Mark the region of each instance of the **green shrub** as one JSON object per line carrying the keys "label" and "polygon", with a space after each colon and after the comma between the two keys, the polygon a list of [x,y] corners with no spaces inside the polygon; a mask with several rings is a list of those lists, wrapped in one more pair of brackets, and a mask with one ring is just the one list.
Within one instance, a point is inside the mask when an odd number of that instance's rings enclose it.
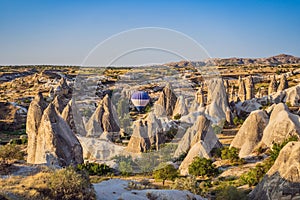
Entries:
{"label": "green shrub", "polygon": [[296,136],[292,136],[280,144],[275,143],[273,146],[271,151],[270,152],[270,157],[265,160],[262,164],[258,164],[248,172],[243,174],[240,178],[242,184],[248,184],[250,187],[258,184],[273,165],[279,154],[281,150],[288,142],[293,141],[298,141],[298,137]]}
{"label": "green shrub", "polygon": [[261,164],[258,164],[248,172],[244,174],[240,177],[240,179],[242,182],[242,184],[248,184],[249,186],[250,187],[256,185],[261,181],[263,177],[266,173],[266,168],[265,166]]}
{"label": "green shrub", "polygon": [[275,161],[277,158],[282,148],[288,143],[292,141],[297,141],[299,140],[297,136],[293,135],[295,136],[292,136],[287,139],[286,139],[280,144],[277,143],[273,144],[272,149],[271,153],[270,151],[270,156],[271,160],[275,162]]}
{"label": "green shrub", "polygon": [[228,159],[232,162],[236,162],[239,161],[239,155],[238,157],[239,151],[240,150],[234,147],[223,147],[221,151],[221,158],[224,159]]}
{"label": "green shrub", "polygon": [[237,189],[236,187],[232,186],[224,186],[226,187],[219,188],[216,193],[216,200],[246,200],[247,198],[247,196],[245,192]]}
{"label": "green shrub", "polygon": [[236,117],[234,117],[233,121],[234,125],[238,126],[236,125],[242,125],[244,123],[244,119]]}
{"label": "green shrub", "polygon": [[158,169],[153,172],[153,177],[154,175],[155,180],[162,180],[163,186],[165,182],[165,180],[170,180],[174,181],[178,176],[179,174],[177,169],[171,164],[161,163],[158,167]]}
{"label": "green shrub", "polygon": [[47,183],[50,193],[51,199],[59,200],[63,199],[64,200],[74,200],[78,199],[82,200],[95,199],[95,194],[87,174],[81,173],[76,172],[74,168],[68,167],[68,168],[57,170],[53,172],[50,176],[49,180]]}
{"label": "green shrub", "polygon": [[286,104],[288,107],[292,107],[291,102],[286,102]]}
{"label": "green shrub", "polygon": [[120,171],[122,175],[126,176],[130,175],[133,171],[133,169],[130,162],[122,161],[119,163],[119,171]]}
{"label": "green shrub", "polygon": [[196,157],[190,165],[188,169],[190,175],[191,174],[197,176],[214,176],[218,174],[218,170],[213,163],[213,161],[209,159],[204,158]]}
{"label": "green shrub", "polygon": [[159,155],[155,152],[150,152],[146,153],[142,153],[141,157],[138,158],[134,160],[141,173],[147,174],[151,174],[154,170],[159,164]]}
{"label": "green shrub", "polygon": [[99,176],[106,175],[112,172],[112,169],[108,166],[105,164],[92,163],[86,162],[88,163],[78,164],[77,166],[77,170],[81,171],[85,170],[90,175],[97,175]]}
{"label": "green shrub", "polygon": [[175,120],[179,120],[181,118],[181,114],[177,113],[178,114],[174,115],[173,119]]}
{"label": "green shrub", "polygon": [[188,176],[190,177],[176,178],[174,183],[172,187],[172,189],[183,190],[187,190],[195,194],[201,194],[201,188],[199,187],[199,183],[197,181],[195,176]]}

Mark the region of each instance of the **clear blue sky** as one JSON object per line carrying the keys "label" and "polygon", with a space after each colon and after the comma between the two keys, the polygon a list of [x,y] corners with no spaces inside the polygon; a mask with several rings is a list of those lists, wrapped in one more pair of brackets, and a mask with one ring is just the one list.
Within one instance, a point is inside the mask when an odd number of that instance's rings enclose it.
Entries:
{"label": "clear blue sky", "polygon": [[169,28],[185,33],[200,43],[209,53],[213,57],[265,57],[283,53],[300,56],[300,14],[300,0],[263,0],[215,1],[211,0],[201,1],[165,1],[161,0],[147,1],[109,1],[75,0],[0,0],[0,64],[80,64],[84,58],[93,47],[110,36],[124,30],[140,27],[151,26]]}

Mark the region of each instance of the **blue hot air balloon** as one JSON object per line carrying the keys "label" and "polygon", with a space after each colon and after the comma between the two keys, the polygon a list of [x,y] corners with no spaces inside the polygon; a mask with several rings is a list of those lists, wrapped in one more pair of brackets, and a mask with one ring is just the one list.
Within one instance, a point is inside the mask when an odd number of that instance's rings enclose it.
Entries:
{"label": "blue hot air balloon", "polygon": [[133,104],[136,108],[139,112],[140,111],[146,107],[150,100],[150,98],[147,92],[141,91],[136,91],[138,92],[134,92],[131,97],[131,100]]}

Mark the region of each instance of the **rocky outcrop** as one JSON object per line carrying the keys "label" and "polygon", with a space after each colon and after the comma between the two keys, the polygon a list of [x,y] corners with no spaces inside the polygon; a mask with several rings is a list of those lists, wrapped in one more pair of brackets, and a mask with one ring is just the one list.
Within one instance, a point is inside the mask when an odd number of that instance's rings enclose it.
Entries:
{"label": "rocky outcrop", "polygon": [[183,138],[180,142],[176,151],[175,152],[174,156],[177,157],[185,153],[187,153],[187,155],[181,164],[179,169],[180,169],[181,174],[186,175],[188,172],[188,167],[196,156],[204,157],[208,158],[210,157],[210,153],[213,148],[219,148],[222,146],[213,130],[212,126],[212,122],[203,115],[200,115],[197,120],[195,124],[189,129],[188,129]]}
{"label": "rocky outcrop", "polygon": [[133,125],[133,133],[130,139],[127,147],[126,150],[130,152],[137,153],[146,152],[149,148],[150,150],[150,140],[148,136],[148,128],[146,124],[146,123],[141,120],[137,120],[139,121],[135,121]]}
{"label": "rocky outcrop", "polygon": [[275,78],[275,76],[274,74],[271,78],[271,79],[268,90],[268,95],[272,95],[271,94],[276,92],[277,90],[277,86],[278,88],[277,82]]}
{"label": "rocky outcrop", "polygon": [[255,87],[253,79],[251,75],[247,77],[245,82],[246,94],[246,100],[249,100],[255,97],[254,91],[255,93]]}
{"label": "rocky outcrop", "polygon": [[97,108],[89,120],[86,125],[87,135],[87,136],[92,137],[98,137],[104,132],[110,133],[114,135],[118,135],[113,133],[118,133],[120,130],[117,120],[114,113],[115,112],[110,99],[108,95],[106,95],[100,102]]}
{"label": "rocky outcrop", "polygon": [[59,96],[63,95],[67,95],[69,94],[71,89],[70,88],[67,83],[65,78],[61,78],[60,82],[59,83],[54,89],[54,96],[59,95]]}
{"label": "rocky outcrop", "polygon": [[183,96],[179,96],[179,98],[178,98],[174,108],[173,115],[173,117],[177,115],[178,115],[182,116],[188,114],[188,110],[185,103],[185,100]]}
{"label": "rocky outcrop", "polygon": [[154,107],[154,111],[156,116],[165,116],[163,115],[171,116],[173,115],[173,111],[175,107],[177,100],[177,98],[174,92],[170,83],[167,83],[167,84],[164,88],[159,98],[155,104]]}
{"label": "rocky outcrop", "polygon": [[195,95],[195,100],[197,103],[198,104],[203,107],[205,104],[205,99],[203,90],[202,86],[200,87],[199,88]]}
{"label": "rocky outcrop", "polygon": [[222,79],[218,78],[213,78],[215,79],[211,79],[208,83],[208,105],[205,111],[207,117],[214,123],[224,122],[226,118],[226,112],[228,109],[228,101],[227,96],[224,85]]}
{"label": "rocky outcrop", "polygon": [[244,80],[240,77],[239,76],[238,87],[238,96],[239,100],[243,102],[244,101],[246,100],[246,89]]}
{"label": "rocky outcrop", "polygon": [[70,100],[66,107],[64,109],[62,113],[62,117],[68,124],[72,130],[74,134],[79,134],[83,136],[86,136],[86,132],[82,118],[75,103],[73,103],[73,100]]}
{"label": "rocky outcrop", "polygon": [[251,112],[251,113],[244,122],[242,126],[234,138],[230,146],[230,147],[234,147],[240,149],[239,156],[241,158],[243,158],[249,156],[253,151],[257,144],[260,142],[263,135],[263,132],[268,123],[268,116],[265,111],[259,110]]}
{"label": "rocky outcrop", "polygon": [[155,145],[157,151],[159,149],[159,145],[165,142],[165,136],[163,132],[163,126],[160,120],[155,116],[153,112],[150,112],[147,117],[146,119],[147,129],[147,134],[150,141],[150,146],[151,146]]}
{"label": "rocky outcrop", "polygon": [[229,102],[233,102],[232,101],[234,102],[237,101],[236,94],[234,87],[233,85],[230,90],[228,96],[229,94]]}
{"label": "rocky outcrop", "polygon": [[62,113],[64,109],[67,105],[69,101],[68,99],[61,95],[57,95],[52,102],[55,107],[60,114]]}
{"label": "rocky outcrop", "polygon": [[83,152],[83,157],[86,159],[94,161],[107,161],[112,159],[116,156],[122,155],[125,151],[125,147],[120,145],[116,145],[116,144],[108,140],[101,140],[97,138],[86,137],[78,135],[77,137],[79,140],[82,146]]}
{"label": "rocky outcrop", "polygon": [[30,104],[28,111],[27,117],[26,128],[26,132],[28,136],[28,147],[27,151],[28,153],[27,162],[29,163],[33,163],[35,162],[35,158],[37,141],[38,130],[43,114],[43,113],[47,106],[46,102],[44,100],[42,93],[38,93]]}
{"label": "rocky outcrop", "polygon": [[[34,160],[30,163],[39,164],[44,164],[56,166],[60,166],[75,165],[83,162],[82,151],[81,145],[69,126],[61,117],[57,112],[53,104],[51,102],[45,110],[43,114],[36,138],[36,142],[35,146],[29,146],[28,148],[35,148],[35,153]],[[33,154],[29,156],[33,159]]]}
{"label": "rocky outcrop", "polygon": [[281,77],[279,86],[278,87],[277,91],[282,91],[288,88],[288,82],[286,78],[286,75],[283,74]]}
{"label": "rocky outcrop", "polygon": [[280,152],[280,153],[274,164],[263,179],[255,188],[249,195],[249,199],[258,200],[288,199],[300,199],[300,168],[299,170],[300,162],[300,142],[289,142]]}
{"label": "rocky outcrop", "polygon": [[157,151],[159,149],[159,145],[165,142],[165,137],[163,131],[163,126],[160,120],[156,118],[155,114],[152,112],[150,112],[145,120],[139,120],[134,122],[133,127],[133,133],[130,139],[127,147],[127,151],[131,152],[136,153],[146,152],[148,150],[152,147],[155,147]]}
{"label": "rocky outcrop", "polygon": [[269,122],[263,133],[263,136],[260,145],[268,147],[271,147],[273,143],[280,143],[291,136],[295,135],[299,137],[300,133],[300,121],[299,116],[290,113],[288,108],[285,104],[281,103],[278,103],[274,108],[271,114]]}
{"label": "rocky outcrop", "polygon": [[290,106],[300,106],[300,84],[299,84],[295,86],[287,89],[285,91],[284,89],[285,96],[283,101],[287,103],[288,104],[290,104]]}

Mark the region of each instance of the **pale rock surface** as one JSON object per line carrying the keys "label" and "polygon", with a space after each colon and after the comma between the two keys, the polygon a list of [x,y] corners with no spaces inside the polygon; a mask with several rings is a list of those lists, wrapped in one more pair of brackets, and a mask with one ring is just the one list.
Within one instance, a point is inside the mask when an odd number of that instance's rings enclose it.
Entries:
{"label": "pale rock surface", "polygon": [[57,112],[53,104],[51,102],[47,108],[46,108],[42,117],[40,125],[36,139],[36,150],[34,164],[44,164],[56,166],[62,166],[75,165],[83,162],[82,152],[82,148],[78,140],[67,123],[64,120]]}
{"label": "pale rock surface", "polygon": [[283,91],[286,93],[285,98],[283,101],[290,104],[292,106],[300,106],[300,84],[299,84],[295,86],[287,89]]}
{"label": "pale rock surface", "polygon": [[72,130],[75,134],[79,134],[83,136],[86,136],[86,132],[82,118],[75,103],[74,104],[72,98],[64,109],[62,113],[62,117],[68,124],[71,128]]}
{"label": "pale rock surface", "polygon": [[278,88],[277,83],[275,76],[274,74],[271,78],[271,79],[268,90],[268,95],[272,95],[270,94],[277,92],[277,86]]}
{"label": "pale rock surface", "polygon": [[146,124],[141,120],[137,120],[139,121],[135,121],[133,125],[133,134],[132,134],[127,147],[126,150],[130,152],[137,153],[146,152],[150,147],[150,140],[148,136],[148,128]]}
{"label": "pale rock surface", "polygon": [[175,107],[176,101],[177,103],[177,98],[170,83],[167,83],[154,106],[154,111],[156,116],[163,116],[168,115],[166,116],[171,116],[173,115],[173,111]]}
{"label": "pale rock surface", "polygon": [[153,145],[155,146],[158,151],[158,149],[159,145],[165,142],[164,130],[164,126],[167,131],[169,129],[165,126],[169,126],[166,124],[163,125],[163,123],[161,120],[157,118],[153,112],[150,112],[145,120],[139,120],[134,122],[133,125],[133,133],[130,139],[127,147],[127,151],[135,153],[139,153],[147,151]]}
{"label": "pale rock surface", "polygon": [[263,133],[263,136],[259,146],[263,145],[261,146],[271,147],[273,143],[280,143],[291,136],[295,135],[299,137],[300,133],[300,121],[299,116],[295,115],[291,113],[286,105],[282,103],[278,103],[274,108],[272,112],[270,117],[269,122]]}
{"label": "pale rock surface", "polygon": [[239,76],[238,87],[238,97],[242,102],[246,100],[246,89],[244,80],[240,77]]}
{"label": "pale rock surface", "polygon": [[38,128],[39,128],[43,113],[47,106],[47,104],[44,100],[42,93],[38,93],[30,104],[29,108],[28,109],[26,125],[26,132],[28,136],[28,146],[27,150],[28,154],[27,161],[29,163],[34,163],[35,161],[36,147],[37,140]]}
{"label": "pale rock surface", "polygon": [[60,115],[63,111],[63,110],[67,105],[69,101],[68,99],[63,96],[59,95],[57,95],[52,102],[55,107]]}
{"label": "pale rock surface", "polygon": [[85,126],[87,131],[87,136],[92,137],[100,137],[100,136],[103,132],[114,133],[119,133],[120,129],[118,123],[118,121],[114,114],[115,111],[108,95],[106,95],[100,102],[98,106],[93,114]]}
{"label": "pale rock surface", "polygon": [[179,98],[177,98],[177,101],[175,105],[173,113],[173,118],[175,115],[179,115],[178,114],[182,116],[188,114],[188,110],[186,106],[184,97],[183,96],[179,96]]}
{"label": "pale rock surface", "polygon": [[84,137],[82,136],[76,135],[79,140],[82,146],[84,159],[86,159],[94,161],[106,161],[111,159],[115,156],[124,154],[125,148],[125,147],[117,145],[109,141],[105,140],[101,140],[97,138]]}
{"label": "pale rock surface", "polygon": [[274,164],[263,179],[255,188],[249,195],[249,198],[255,200],[262,200],[285,199],[295,199],[295,200],[300,198],[300,156],[299,151],[300,153],[300,142],[290,142],[280,151],[279,155]]}
{"label": "pale rock surface", "polygon": [[246,92],[246,99],[249,100],[255,97],[254,93],[255,89],[255,87],[253,79],[251,75],[247,77],[245,82]]}
{"label": "pale rock surface", "polygon": [[198,118],[196,123],[189,129],[188,129],[183,138],[179,143],[177,150],[175,152],[174,156],[177,157],[184,153],[187,153],[187,155],[179,167],[181,174],[185,175],[188,174],[188,166],[190,165],[194,158],[198,156],[208,158],[210,157],[210,153],[213,148],[219,148],[222,146],[213,130],[212,126],[212,122],[204,116],[200,115]]}
{"label": "pale rock surface", "polygon": [[192,193],[188,191],[174,190],[163,190],[153,189],[135,190],[131,190],[128,186],[130,181],[126,180],[116,179],[112,179],[107,181],[102,181],[101,183],[93,184],[94,188],[96,192],[96,196],[98,200],[117,200],[121,199],[126,200],[149,200],[150,197],[157,200],[163,200],[186,199],[201,200],[205,200],[201,196],[193,194]]}
{"label": "pale rock surface", "polygon": [[251,112],[251,113],[244,122],[243,124],[236,135],[231,143],[230,147],[234,147],[240,149],[239,156],[241,158],[243,158],[249,156],[253,151],[255,147],[260,141],[263,135],[263,132],[268,123],[268,116],[265,111],[259,110]]}
{"label": "pale rock surface", "polygon": [[214,78],[208,81],[208,105],[205,111],[206,117],[210,119],[213,123],[219,123],[225,120],[226,118],[226,114],[225,114],[229,107],[228,105],[228,101],[227,96],[223,82],[221,78]]}
{"label": "pale rock surface", "polygon": [[288,88],[288,82],[286,78],[286,75],[284,74],[282,75],[281,76],[280,83],[278,87],[277,91],[282,91]]}

